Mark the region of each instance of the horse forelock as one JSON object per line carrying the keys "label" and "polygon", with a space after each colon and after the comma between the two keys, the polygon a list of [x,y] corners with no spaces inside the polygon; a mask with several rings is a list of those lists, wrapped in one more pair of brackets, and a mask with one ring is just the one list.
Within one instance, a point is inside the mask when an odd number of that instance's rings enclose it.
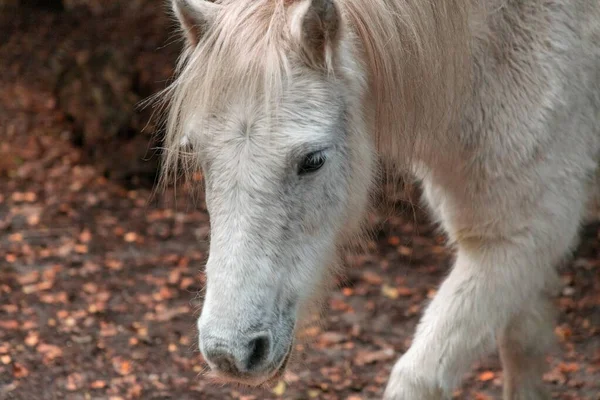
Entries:
{"label": "horse forelock", "polygon": [[257,0],[251,1],[224,0],[217,2],[222,6],[214,24],[209,27],[198,45],[183,52],[178,63],[176,78],[163,93],[163,98],[167,106],[162,177],[164,184],[176,177],[177,169],[182,163],[186,175],[198,168],[198,158],[193,154],[186,154],[182,149],[182,145],[189,143],[189,129],[184,124],[191,120],[200,120],[221,110],[233,100],[243,98],[261,99],[265,105],[273,103],[272,99],[281,91],[290,74],[286,53],[287,41],[285,26],[285,0]]}

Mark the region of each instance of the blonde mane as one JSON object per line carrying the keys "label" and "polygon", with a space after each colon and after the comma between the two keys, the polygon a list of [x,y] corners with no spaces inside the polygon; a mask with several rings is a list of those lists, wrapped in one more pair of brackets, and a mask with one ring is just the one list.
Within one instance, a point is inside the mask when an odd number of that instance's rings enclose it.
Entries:
{"label": "blonde mane", "polygon": [[[378,149],[405,149],[418,143],[414,140],[418,135],[447,128],[459,108],[470,74],[468,66],[470,44],[469,37],[469,17],[472,6],[470,1],[450,0],[439,2],[415,0],[338,0],[337,4],[345,24],[344,33],[357,42],[363,67],[369,74],[369,97],[363,103],[374,105],[371,128]],[[176,79],[163,93],[162,99],[169,104],[166,123],[165,150],[162,178],[164,184],[177,176],[177,167],[183,164],[184,173],[189,173],[197,168],[198,157],[182,152],[182,145],[187,143],[185,122],[197,115],[206,115],[226,106],[231,98],[260,97],[268,108],[276,106],[273,101],[292,77],[290,54],[295,45],[290,37],[286,10],[294,0],[216,0],[222,6],[214,24],[206,31],[199,45],[185,49],[178,65]]]}
{"label": "blonde mane", "polygon": [[459,0],[432,1],[412,0],[382,0],[376,2],[376,7],[370,0],[348,0],[339,2],[348,17],[351,28],[357,35],[362,45],[365,70],[369,72],[370,98],[367,104],[374,104],[373,136],[378,149],[391,149],[393,158],[400,152],[406,157],[410,157],[423,142],[427,143],[432,134],[446,131],[461,109],[470,81],[471,71],[469,66],[471,42],[470,19],[474,7],[471,1]]}

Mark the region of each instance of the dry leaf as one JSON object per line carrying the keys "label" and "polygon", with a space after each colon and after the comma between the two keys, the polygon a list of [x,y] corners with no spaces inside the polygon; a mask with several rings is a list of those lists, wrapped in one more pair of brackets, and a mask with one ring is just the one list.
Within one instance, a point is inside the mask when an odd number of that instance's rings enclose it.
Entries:
{"label": "dry leaf", "polygon": [[40,275],[39,271],[33,271],[23,275],[19,275],[17,278],[19,284],[23,285],[27,285],[32,284],[38,281],[40,277]]}
{"label": "dry leaf", "polygon": [[386,284],[382,286],[382,294],[386,297],[387,297],[391,299],[397,299],[399,296],[399,292],[397,288],[396,288]]}
{"label": "dry leaf", "polygon": [[42,343],[37,346],[37,351],[43,354],[44,356],[45,361],[49,362],[63,355],[63,353],[62,349],[57,346],[43,343]]}
{"label": "dry leaf", "polygon": [[128,375],[132,373],[133,369],[131,362],[127,360],[124,360],[120,358],[117,358],[113,360],[113,366],[115,371],[121,375]]}
{"label": "dry leaf", "polygon": [[39,336],[38,333],[34,332],[29,332],[27,336],[24,341],[25,344],[30,347],[34,347],[38,344],[39,340]]}
{"label": "dry leaf", "polygon": [[101,380],[96,380],[91,383],[90,386],[93,389],[101,389],[107,386],[107,384],[105,381]]}
{"label": "dry leaf", "polygon": [[71,391],[75,391],[79,389],[83,386],[84,380],[83,376],[79,373],[71,373],[67,378],[67,382],[65,386],[67,390]]}
{"label": "dry leaf", "polygon": [[388,243],[393,246],[398,246],[401,242],[400,243],[400,238],[396,236],[392,236],[388,239]]}
{"label": "dry leaf", "polygon": [[367,271],[363,273],[362,278],[364,281],[372,285],[379,285],[383,282],[382,278],[378,275],[372,272],[368,271]]}
{"label": "dry leaf", "polygon": [[286,390],[286,385],[284,381],[279,381],[279,382],[276,387],[272,390],[273,393],[278,396],[282,396],[285,392]]}
{"label": "dry leaf", "polygon": [[137,233],[133,232],[129,232],[124,235],[124,240],[129,243],[135,242],[138,238],[138,237]]}
{"label": "dry leaf", "polygon": [[13,365],[13,374],[15,378],[23,378],[28,376],[29,372],[27,368],[23,365],[17,362],[16,361]]}
{"label": "dry leaf", "polygon": [[0,329],[7,330],[14,330],[19,328],[19,322],[15,320],[0,320]]}
{"label": "dry leaf", "polygon": [[495,378],[495,373],[492,371],[486,371],[481,373],[480,373],[478,377],[479,380],[484,382],[492,380]]}
{"label": "dry leaf", "polygon": [[395,357],[395,353],[393,349],[384,349],[378,351],[372,352],[360,351],[355,358],[354,362],[357,366],[361,366],[378,362],[383,361],[389,360]]}

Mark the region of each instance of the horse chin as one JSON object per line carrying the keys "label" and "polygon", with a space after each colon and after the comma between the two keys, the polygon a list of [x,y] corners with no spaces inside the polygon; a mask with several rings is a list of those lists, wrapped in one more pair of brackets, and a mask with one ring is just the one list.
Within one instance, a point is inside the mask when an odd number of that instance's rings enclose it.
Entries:
{"label": "horse chin", "polygon": [[274,378],[272,377],[267,379],[260,377],[243,377],[224,374],[220,373],[210,372],[206,375],[213,383],[218,384],[234,384],[242,386],[253,387],[257,387],[270,386]]}
{"label": "horse chin", "polygon": [[274,386],[282,379],[284,375],[290,360],[293,352],[293,348],[294,340],[292,340],[285,356],[279,366],[275,371],[272,376],[267,379],[261,384],[258,386]]}
{"label": "horse chin", "polygon": [[293,345],[294,341],[292,340],[288,350],[282,362],[279,367],[275,372],[274,375],[265,382],[266,385],[274,385],[278,383],[282,379],[284,375],[293,352]]}

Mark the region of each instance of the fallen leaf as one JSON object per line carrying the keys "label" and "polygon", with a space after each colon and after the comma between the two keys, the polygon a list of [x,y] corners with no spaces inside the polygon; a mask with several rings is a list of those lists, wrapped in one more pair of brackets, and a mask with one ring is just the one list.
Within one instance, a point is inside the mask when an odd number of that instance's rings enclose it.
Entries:
{"label": "fallen leaf", "polygon": [[395,357],[395,353],[393,349],[385,349],[373,352],[360,351],[355,358],[354,362],[357,366],[361,366],[378,362],[383,361],[389,360]]}
{"label": "fallen leaf", "polygon": [[101,380],[97,380],[92,382],[91,381],[90,387],[93,389],[101,389],[107,386],[107,384],[105,381]]}
{"label": "fallen leaf", "polygon": [[138,238],[138,237],[137,233],[133,232],[129,232],[124,235],[124,240],[129,243],[135,242]]}
{"label": "fallen leaf", "polygon": [[559,368],[554,368],[554,369],[548,372],[543,375],[543,380],[547,382],[557,383],[561,385],[565,383],[567,379],[566,375],[562,372],[561,372]]}
{"label": "fallen leaf", "polygon": [[8,238],[10,242],[15,242],[15,243],[24,241],[23,240],[23,235],[20,233],[16,233],[14,234],[10,234]]}
{"label": "fallen leaf", "polygon": [[0,329],[10,330],[14,330],[19,328],[19,322],[15,320],[0,320]]}
{"label": "fallen leaf", "polygon": [[406,257],[411,256],[413,252],[411,248],[404,246],[399,246],[397,250],[399,254]]}
{"label": "fallen leaf", "polygon": [[67,382],[65,386],[67,390],[71,391],[75,391],[79,389],[83,386],[84,380],[83,376],[79,373],[71,373],[67,378]]}
{"label": "fallen leaf", "polygon": [[386,297],[392,299],[396,299],[399,297],[399,293],[397,288],[390,286],[386,284],[382,286],[382,294]]}
{"label": "fallen leaf", "polygon": [[373,272],[367,271],[363,273],[362,278],[364,281],[372,285],[380,285],[383,281],[381,277]]}
{"label": "fallen leaf", "polygon": [[558,366],[561,372],[569,373],[570,372],[575,372],[579,371],[580,368],[578,364],[574,363],[560,363]]}
{"label": "fallen leaf", "polygon": [[40,275],[39,271],[33,271],[23,275],[19,275],[17,278],[19,284],[23,285],[27,285],[32,284],[38,281],[40,276]]}
{"label": "fallen leaf", "polygon": [[168,282],[171,284],[175,284],[180,281],[181,277],[181,271],[178,269],[174,269],[169,273]]}
{"label": "fallen leaf", "polygon": [[121,261],[115,260],[107,260],[106,263],[105,263],[108,268],[112,270],[121,270],[123,266],[123,264]]}
{"label": "fallen leaf", "polygon": [[492,371],[486,371],[479,374],[478,379],[481,381],[486,382],[494,379],[495,377],[495,373]]}
{"label": "fallen leaf", "polygon": [[79,254],[84,254],[88,253],[88,246],[84,244],[77,244],[79,245],[75,245],[74,248],[75,252]]}
{"label": "fallen leaf", "polygon": [[342,342],[346,340],[346,336],[340,333],[336,332],[326,332],[322,334],[321,334],[319,338],[320,343],[324,345],[328,345],[337,344]]}
{"label": "fallen leaf", "polygon": [[388,243],[393,246],[398,246],[400,243],[400,238],[396,236],[392,236],[388,238]]}
{"label": "fallen leaf", "polygon": [[131,374],[132,370],[133,370],[131,362],[127,360],[124,360],[120,358],[115,358],[113,361],[113,367],[118,374],[123,375],[127,375]]}
{"label": "fallen leaf", "polygon": [[24,341],[25,344],[30,347],[34,347],[38,344],[39,340],[39,337],[37,333],[35,332],[29,332],[27,336]]}
{"label": "fallen leaf", "polygon": [[128,389],[127,394],[127,395],[129,399],[133,398],[137,398],[141,396],[142,391],[142,387],[141,385],[136,383],[131,387]]}
{"label": "fallen leaf", "polygon": [[272,390],[273,393],[278,396],[282,396],[285,392],[286,390],[286,385],[284,381],[279,381],[279,382],[276,387]]}
{"label": "fallen leaf", "polygon": [[91,232],[87,229],[84,229],[79,236],[79,240],[83,243],[87,243],[91,241],[92,237],[92,236]]}
{"label": "fallen leaf", "polygon": [[23,378],[28,376],[29,372],[27,368],[23,365],[17,362],[16,361],[13,365],[13,374],[15,378]]}
{"label": "fallen leaf", "polygon": [[572,335],[572,332],[570,328],[564,325],[560,326],[555,327],[555,333],[559,338],[563,342],[568,340]]}
{"label": "fallen leaf", "polygon": [[44,356],[45,361],[49,362],[63,355],[63,353],[62,349],[57,346],[43,343],[42,343],[37,346],[37,351],[43,354]]}

